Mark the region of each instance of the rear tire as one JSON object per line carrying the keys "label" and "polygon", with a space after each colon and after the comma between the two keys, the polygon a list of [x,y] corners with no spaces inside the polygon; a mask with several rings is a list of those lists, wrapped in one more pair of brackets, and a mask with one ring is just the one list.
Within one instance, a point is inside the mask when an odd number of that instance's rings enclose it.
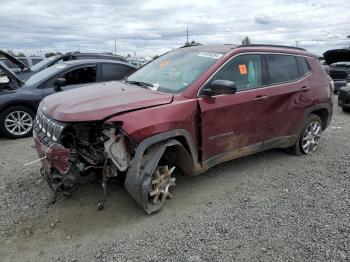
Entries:
{"label": "rear tire", "polygon": [[322,122],[319,116],[315,115],[316,114],[311,114],[305,123],[300,133],[296,142],[293,146],[289,148],[289,151],[293,154],[299,156],[307,154],[310,154],[315,151],[318,146],[319,140],[322,133]]}
{"label": "rear tire", "polygon": [[13,106],[4,110],[0,115],[0,133],[6,137],[11,138],[21,138],[29,136],[32,134],[33,127],[35,114],[30,108],[23,106]]}

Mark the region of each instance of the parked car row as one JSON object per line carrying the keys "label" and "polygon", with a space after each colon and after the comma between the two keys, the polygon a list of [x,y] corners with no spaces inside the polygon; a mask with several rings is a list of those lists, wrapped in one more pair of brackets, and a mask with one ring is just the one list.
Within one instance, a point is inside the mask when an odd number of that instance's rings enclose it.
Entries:
{"label": "parked car row", "polygon": [[[40,62],[32,67],[25,67],[19,72],[15,72],[0,62],[0,69],[3,75],[0,85],[0,133],[11,138],[20,138],[30,135],[33,129],[34,117],[40,102],[43,98],[57,91],[62,91],[84,86],[91,83],[120,80],[136,70],[136,67],[126,62],[123,57],[111,55],[99,54],[71,53],[56,57],[51,57]],[[20,66],[21,64],[13,56],[11,59]]]}
{"label": "parked car row", "polygon": [[[105,193],[107,179],[123,174],[125,189],[148,214],[160,210],[172,196],[176,180],[174,168],[190,175],[200,174],[219,163],[273,148],[283,148],[297,155],[311,154],[318,146],[322,132],[327,128],[332,118],[334,83],[319,62],[318,57],[300,48],[268,45],[224,45],[208,46],[202,45],[180,48],[165,54],[142,67],[120,82],[98,83],[48,96],[40,104],[35,120],[33,135],[37,151],[42,163],[41,172],[55,192],[64,191],[97,175],[102,175],[102,186]],[[73,65],[73,61],[57,65]],[[103,208],[104,198],[98,207]]]}
{"label": "parked car row", "polygon": [[[31,67],[45,59],[41,57],[16,57],[16,61],[17,60],[21,62],[20,67],[18,65],[18,61],[17,64],[7,58],[7,53],[1,50],[0,51],[0,62],[1,62],[11,69],[14,72],[20,72],[21,70],[21,68],[20,68],[23,64],[28,67]],[[12,54],[11,57],[12,59]]]}
{"label": "parked car row", "polygon": [[330,66],[329,69],[330,76],[331,76],[335,84],[335,92],[338,92],[341,87],[345,87],[350,80],[350,49],[335,49],[333,50],[329,50],[324,53],[325,62]]}
{"label": "parked car row", "polygon": [[324,53],[325,60],[328,65],[330,65],[330,75],[334,82],[335,86],[335,90],[338,94],[338,105],[346,112],[350,112],[350,49],[344,49],[339,49],[329,50]]}

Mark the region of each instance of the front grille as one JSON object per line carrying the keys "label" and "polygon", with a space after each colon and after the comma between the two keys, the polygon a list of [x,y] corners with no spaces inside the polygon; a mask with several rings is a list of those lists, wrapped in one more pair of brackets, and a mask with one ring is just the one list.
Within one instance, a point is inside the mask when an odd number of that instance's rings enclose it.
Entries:
{"label": "front grille", "polygon": [[62,133],[64,126],[62,123],[59,123],[47,117],[39,110],[38,111],[35,119],[35,123],[34,128],[36,132],[42,139],[46,141],[48,139],[54,141],[52,142],[57,142],[59,139]]}

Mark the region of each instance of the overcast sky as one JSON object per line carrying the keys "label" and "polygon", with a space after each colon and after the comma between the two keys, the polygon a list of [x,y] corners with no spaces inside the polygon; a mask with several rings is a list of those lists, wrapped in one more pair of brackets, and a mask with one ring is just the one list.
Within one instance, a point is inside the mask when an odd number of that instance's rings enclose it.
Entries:
{"label": "overcast sky", "polygon": [[114,39],[116,39],[117,53],[124,55],[135,52],[139,55],[152,56],[183,45],[186,40],[186,27],[189,26],[189,41],[195,40],[203,44],[224,43],[240,43],[245,36],[249,36],[253,43],[267,43],[291,45],[299,45],[319,55],[328,49],[350,46],[350,39],[346,37],[350,34],[350,1],[340,0],[294,0],[257,0],[253,1],[231,0],[218,1],[199,0],[175,0],[171,1],[161,0],[144,1],[140,0],[57,0],[53,1],[39,0],[32,1],[22,0],[0,0],[0,49],[19,51],[29,54],[38,54],[50,51],[59,51],[64,52],[78,50],[88,52],[114,52]]}

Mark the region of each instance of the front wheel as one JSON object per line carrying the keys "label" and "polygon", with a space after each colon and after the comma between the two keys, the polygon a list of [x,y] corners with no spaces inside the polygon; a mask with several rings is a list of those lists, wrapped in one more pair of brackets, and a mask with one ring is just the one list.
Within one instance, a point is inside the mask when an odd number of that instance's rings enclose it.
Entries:
{"label": "front wheel", "polygon": [[173,198],[172,194],[170,192],[170,188],[171,186],[175,186],[175,178],[172,174],[175,168],[175,167],[170,168],[166,165],[167,166],[157,166],[150,180],[149,189],[149,201],[151,206],[152,204],[154,209],[160,210],[164,205],[168,197],[169,198]]}
{"label": "front wheel", "polygon": [[0,114],[0,132],[5,136],[11,138],[20,138],[29,136],[32,133],[34,121],[34,112],[30,109],[26,107],[22,106],[14,106],[6,109]]}
{"label": "front wheel", "polygon": [[312,114],[307,120],[304,125],[299,135],[297,142],[290,149],[293,154],[298,155],[309,154],[313,152],[317,149],[320,139],[322,132],[322,122],[319,116]]}

